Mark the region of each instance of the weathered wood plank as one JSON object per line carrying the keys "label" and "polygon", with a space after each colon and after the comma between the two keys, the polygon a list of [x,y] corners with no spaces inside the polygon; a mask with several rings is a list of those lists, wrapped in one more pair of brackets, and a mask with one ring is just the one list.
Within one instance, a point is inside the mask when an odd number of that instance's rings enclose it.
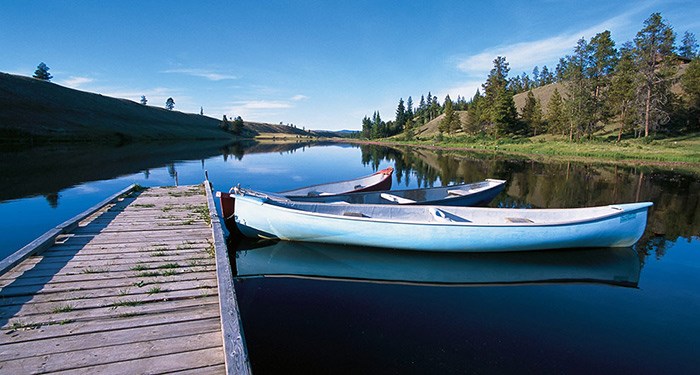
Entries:
{"label": "weathered wood plank", "polygon": [[225,360],[228,374],[251,374],[251,369],[243,332],[241,319],[235,293],[231,266],[220,220],[214,202],[210,184],[206,180],[205,185],[207,201],[212,225],[212,234],[214,241],[219,295]]}
{"label": "weathered wood plank", "polygon": [[141,328],[145,330],[158,325],[170,325],[171,329],[181,324],[187,324],[192,321],[213,318],[219,318],[218,303],[195,307],[185,308],[163,314],[147,316],[134,316],[104,321],[88,321],[78,324],[41,326],[35,329],[4,330],[0,339],[0,344],[34,342],[51,338],[66,338],[72,336],[100,332],[107,332],[133,328]]}
{"label": "weathered wood plank", "polygon": [[[226,345],[223,339],[219,293],[219,260],[211,253],[226,252],[219,220],[211,200],[211,189],[198,186],[149,189],[108,202],[72,222],[61,224],[59,233],[51,233],[52,239],[47,242],[46,255],[28,258],[0,277],[0,373],[48,372],[93,373],[153,373],[167,372],[190,373],[233,373],[232,369],[250,370],[238,320],[237,346]],[[225,357],[241,357],[245,357],[244,367],[228,365]]]}
{"label": "weathered wood plank", "polygon": [[162,324],[145,327],[128,327],[106,331],[89,332],[81,334],[73,334],[64,336],[40,338],[36,340],[20,342],[14,345],[15,352],[11,354],[0,350],[0,362],[22,359],[37,356],[75,351],[84,348],[85,341],[95,343],[93,348],[126,344],[141,341],[178,338],[199,333],[220,332],[220,323],[217,315],[208,318],[179,322],[175,330],[171,324]]}
{"label": "weathered wood plank", "polygon": [[[56,353],[13,360],[4,361],[0,369],[9,374],[33,373],[40,372],[55,372],[114,364],[119,364],[122,372],[130,361],[150,364],[149,367],[136,368],[134,372],[127,371],[122,373],[141,373],[144,369],[153,370],[150,366],[159,366],[157,372],[185,369],[192,363],[198,366],[205,366],[219,364],[220,360],[217,355],[202,355],[212,349],[216,352],[221,353],[221,347],[215,344],[220,338],[220,332],[216,331],[177,337],[177,346],[173,345],[174,340],[168,338],[134,342],[102,347],[94,347],[87,351]],[[162,364],[159,357],[181,356],[187,356],[187,362]],[[197,354],[195,358],[191,353],[202,352]]]}

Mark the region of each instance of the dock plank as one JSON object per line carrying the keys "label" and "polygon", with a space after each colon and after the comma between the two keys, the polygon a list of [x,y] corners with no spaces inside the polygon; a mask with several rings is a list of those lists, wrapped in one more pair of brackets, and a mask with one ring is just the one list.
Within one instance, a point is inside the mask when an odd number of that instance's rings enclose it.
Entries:
{"label": "dock plank", "polygon": [[[227,253],[222,245],[219,218],[212,211],[211,188],[207,185],[151,188],[139,191],[133,189],[61,225],[34,242],[42,247],[39,252],[25,249],[20,260],[8,265],[0,276],[0,373],[183,373],[250,373],[237,307],[231,309],[232,285],[222,288],[220,280],[230,280],[231,274],[222,276],[219,253]],[[235,342],[226,344],[232,324],[237,324]],[[235,357],[225,351],[235,347]],[[221,289],[227,295],[222,306]]]}

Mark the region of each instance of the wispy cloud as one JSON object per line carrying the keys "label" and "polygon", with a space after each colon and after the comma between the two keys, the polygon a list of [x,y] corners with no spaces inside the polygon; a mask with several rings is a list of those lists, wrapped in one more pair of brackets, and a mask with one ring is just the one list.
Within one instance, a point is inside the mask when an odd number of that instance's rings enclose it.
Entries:
{"label": "wispy cloud", "polygon": [[551,64],[556,64],[559,58],[571,53],[577,41],[581,38],[589,39],[596,34],[605,30],[615,31],[627,28],[631,25],[633,17],[638,13],[640,9],[635,10],[613,17],[591,27],[581,30],[562,34],[539,40],[518,43],[490,48],[473,55],[457,58],[457,69],[472,76],[477,75],[485,76],[493,66],[493,60],[498,56],[505,56],[510,65],[512,71],[528,71],[536,65]]}
{"label": "wispy cloud", "polygon": [[234,80],[239,78],[233,75],[220,73],[215,71],[210,70],[193,68],[187,69],[171,69],[163,71],[161,73],[182,74],[204,78],[213,81],[230,80]]}
{"label": "wispy cloud", "polygon": [[292,101],[301,101],[309,99],[307,96],[303,95],[296,95],[291,98]]}
{"label": "wispy cloud", "polygon": [[94,82],[94,79],[87,77],[72,76],[60,82],[59,84],[76,89],[81,88],[81,86]]}

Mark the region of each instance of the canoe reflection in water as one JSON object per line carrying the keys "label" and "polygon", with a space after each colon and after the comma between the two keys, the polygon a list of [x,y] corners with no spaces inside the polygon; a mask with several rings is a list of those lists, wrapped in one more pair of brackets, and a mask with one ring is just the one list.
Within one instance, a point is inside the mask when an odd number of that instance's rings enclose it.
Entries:
{"label": "canoe reflection in water", "polygon": [[235,255],[236,277],[240,279],[262,277],[286,277],[348,281],[456,286],[469,286],[535,284],[586,283],[605,284],[627,287],[637,287],[641,268],[641,263],[636,251],[631,248],[607,248],[500,253],[449,253],[415,252],[365,247],[282,241],[260,241],[240,243]]}

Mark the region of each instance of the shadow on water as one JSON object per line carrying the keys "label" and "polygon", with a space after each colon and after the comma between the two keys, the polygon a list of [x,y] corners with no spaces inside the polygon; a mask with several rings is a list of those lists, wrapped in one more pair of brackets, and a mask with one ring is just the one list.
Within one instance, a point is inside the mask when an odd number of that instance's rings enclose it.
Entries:
{"label": "shadow on water", "polygon": [[252,140],[236,143],[217,141],[207,141],[130,143],[118,146],[92,143],[78,144],[49,144],[32,147],[22,147],[0,144],[0,175],[4,176],[0,182],[0,201],[43,195],[54,208],[58,203],[57,192],[81,183],[109,179],[165,166],[175,162],[187,160],[203,160],[214,156],[223,155],[225,159],[231,157],[241,160],[246,154],[261,153],[275,153],[291,152],[300,148],[308,147],[313,142],[278,142],[260,143]]}
{"label": "shadow on water", "polygon": [[497,253],[444,253],[397,250],[300,242],[278,241],[265,241],[253,242],[241,241],[235,254],[236,278],[272,277],[289,277],[346,281],[389,283],[435,286],[471,286],[541,284],[596,283],[627,287],[637,287],[642,264],[636,252],[629,248],[559,250]]}

